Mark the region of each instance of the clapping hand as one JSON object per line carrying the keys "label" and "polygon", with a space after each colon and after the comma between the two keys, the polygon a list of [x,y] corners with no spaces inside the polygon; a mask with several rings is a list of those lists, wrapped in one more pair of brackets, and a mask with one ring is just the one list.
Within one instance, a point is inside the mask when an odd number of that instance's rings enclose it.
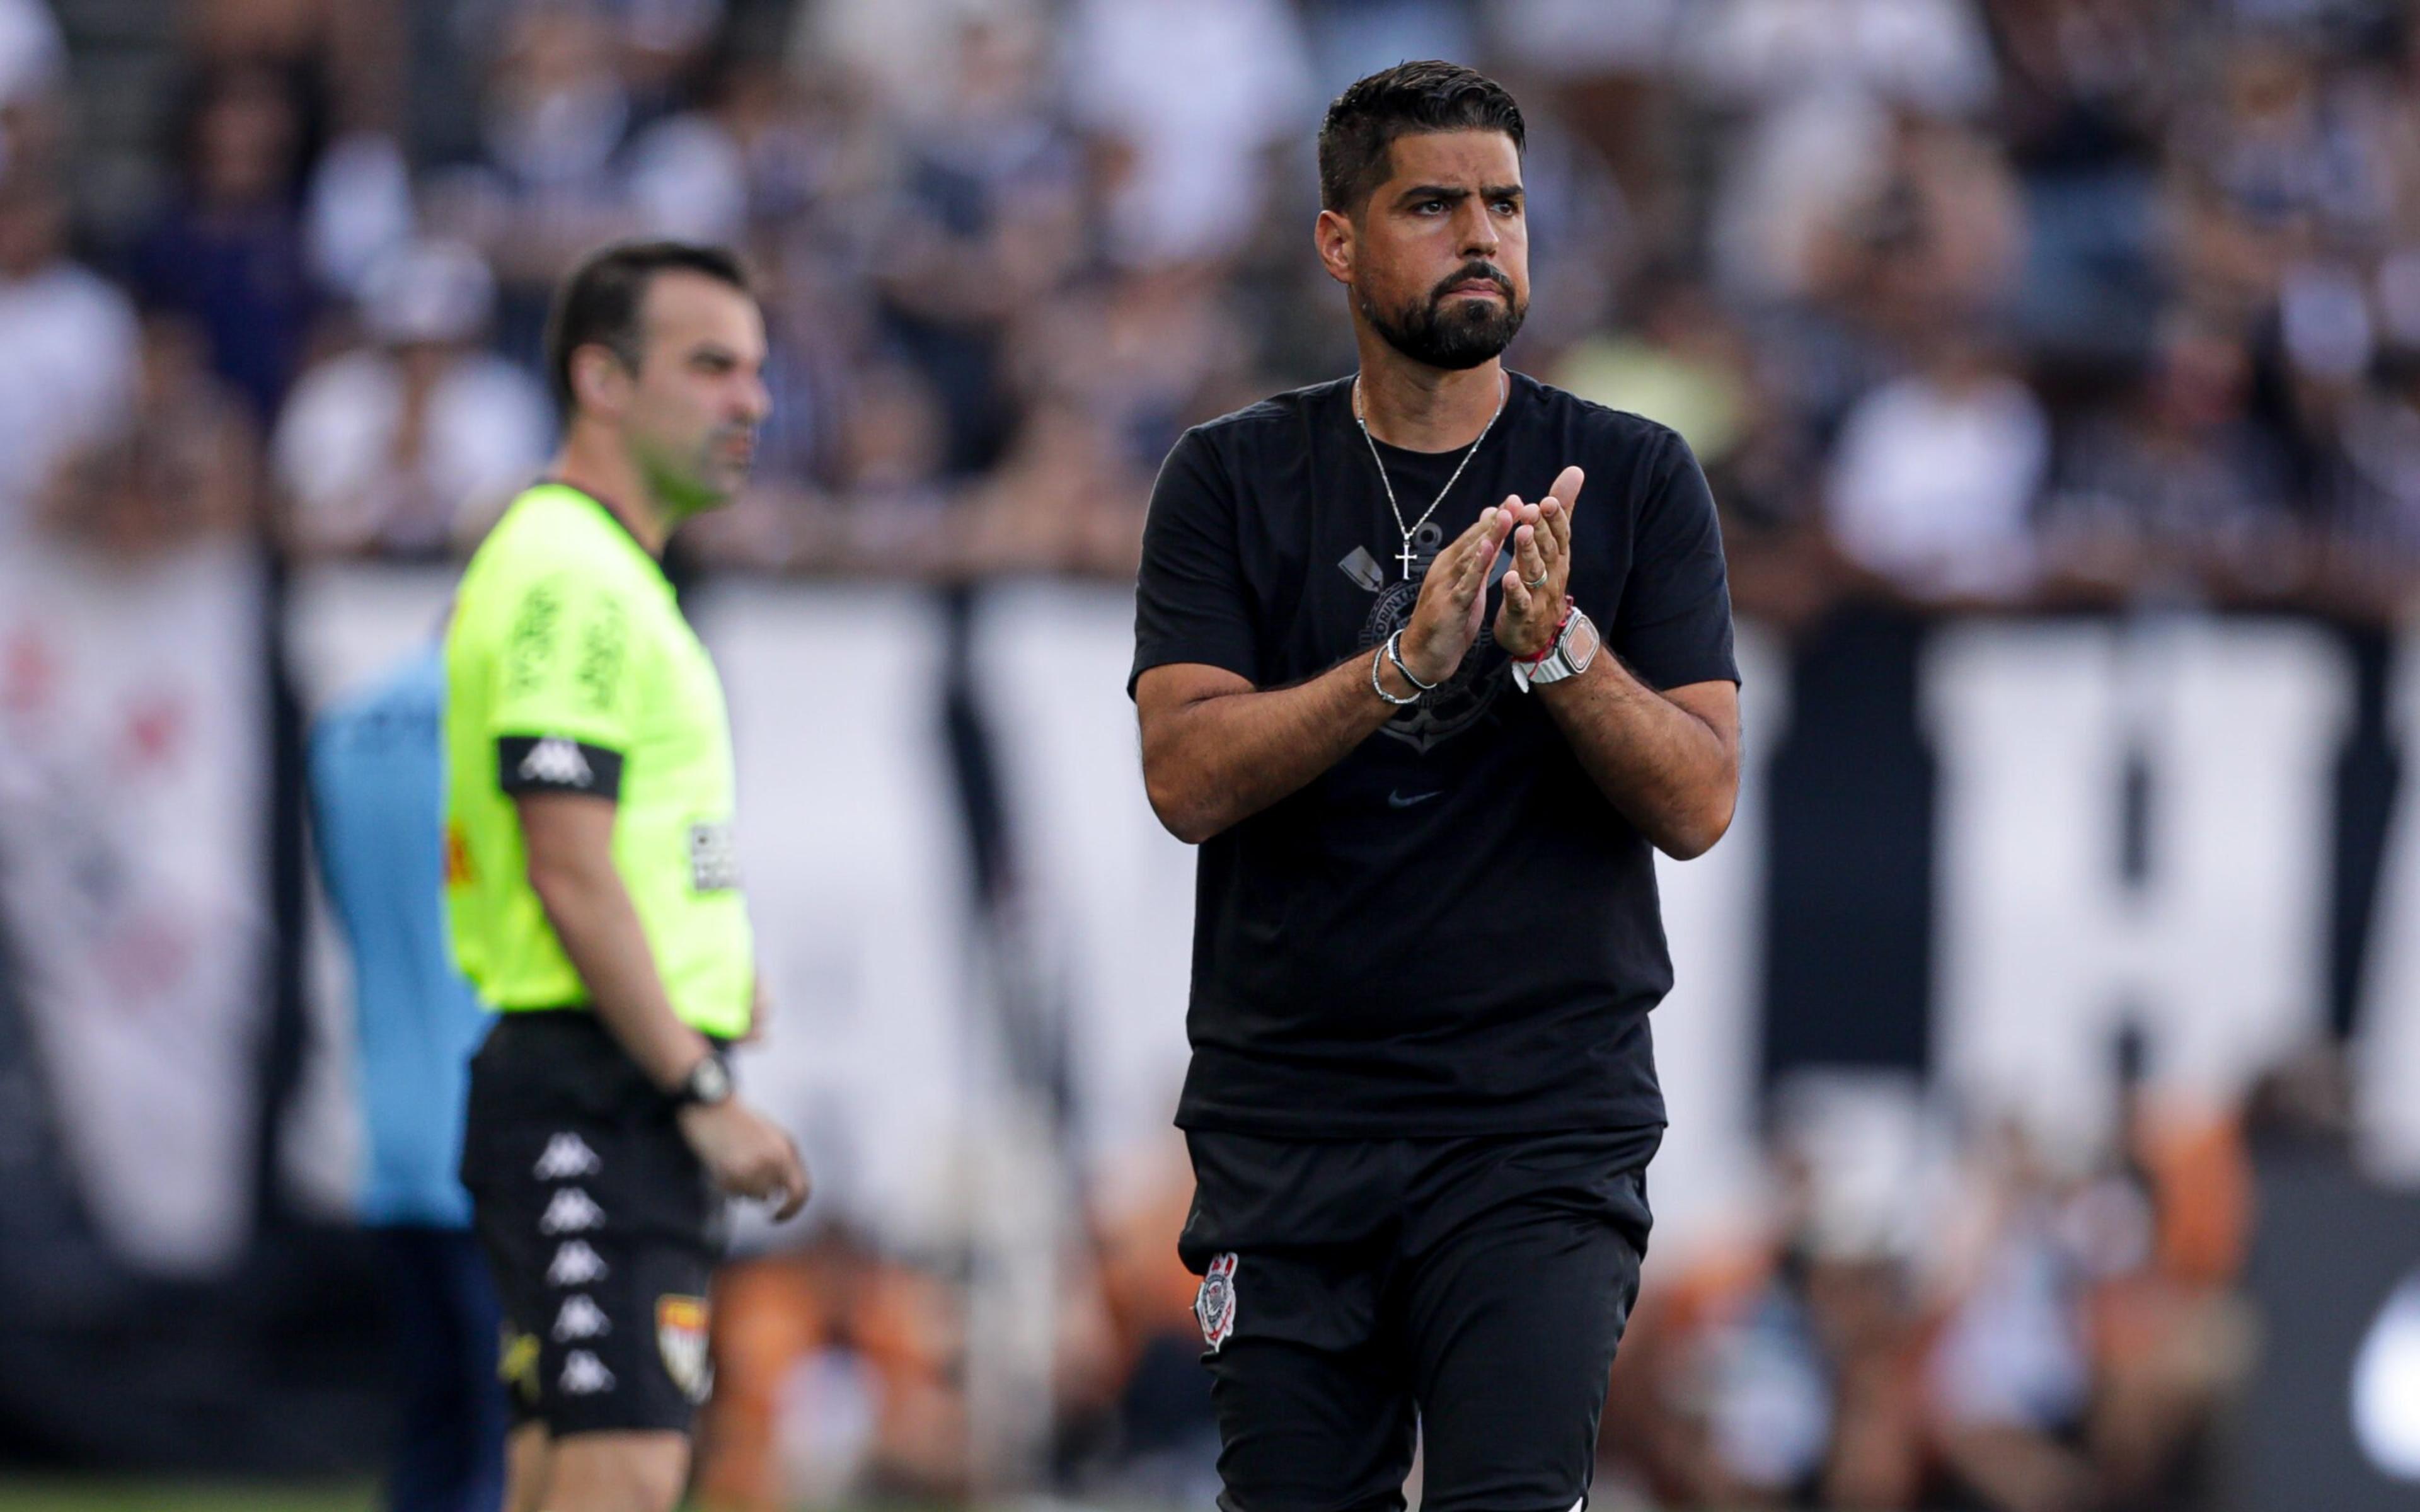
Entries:
{"label": "clapping hand", "polygon": [[1512,519],[1512,565],[1503,578],[1504,594],[1494,626],[1495,641],[1515,659],[1533,658],[1550,646],[1563,617],[1568,593],[1572,510],[1586,478],[1580,467],[1565,467],[1544,500],[1533,505],[1512,498],[1502,512]]}
{"label": "clapping hand", "polygon": [[1511,508],[1518,500],[1508,500],[1506,505],[1482,511],[1470,527],[1442,549],[1431,563],[1399,648],[1406,668],[1424,684],[1442,683],[1452,675],[1477,639],[1483,619],[1487,573],[1513,524]]}

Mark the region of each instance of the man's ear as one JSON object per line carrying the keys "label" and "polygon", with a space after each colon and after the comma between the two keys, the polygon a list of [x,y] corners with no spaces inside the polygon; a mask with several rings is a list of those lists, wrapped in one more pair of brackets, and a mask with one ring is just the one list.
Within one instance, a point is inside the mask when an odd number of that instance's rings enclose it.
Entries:
{"label": "man's ear", "polygon": [[591,343],[574,349],[570,361],[570,378],[574,394],[582,408],[607,414],[618,413],[627,402],[633,377],[610,347]]}
{"label": "man's ear", "polygon": [[1338,211],[1322,209],[1313,227],[1315,246],[1323,267],[1331,278],[1342,284],[1352,284],[1357,245],[1356,229],[1350,219]]}

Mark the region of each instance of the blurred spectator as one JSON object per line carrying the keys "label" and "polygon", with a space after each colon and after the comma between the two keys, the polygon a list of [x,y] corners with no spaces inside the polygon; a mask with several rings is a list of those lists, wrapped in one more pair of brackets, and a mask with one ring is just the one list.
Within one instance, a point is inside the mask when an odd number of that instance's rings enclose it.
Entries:
{"label": "blurred spectator", "polygon": [[2332,86],[2324,63],[2296,32],[2246,27],[2227,42],[2215,87],[2180,119],[2177,144],[2183,224],[2177,252],[2190,299],[2217,310],[2246,317],[2266,308],[2291,263],[2315,254],[2375,246],[2388,229],[2394,210],[2395,173],[2386,156],[2385,121],[2363,95]]}
{"label": "blurred spectator", "polygon": [[264,65],[236,63],[195,80],[176,137],[184,158],[176,197],[135,250],[136,284],[146,302],[191,318],[205,336],[212,368],[242,395],[259,425],[271,424],[300,364],[318,303],[304,246],[299,198],[307,159],[304,113],[290,77]]}
{"label": "blurred spectator", "polygon": [[2029,237],[2020,318],[2029,340],[2063,351],[2114,359],[2147,343],[2159,279],[2158,176],[2176,75],[2154,8],[2123,0],[1995,0],[1991,8],[2003,73],[1998,117],[2024,189]]}
{"label": "blurred spectator", "polygon": [[[2084,1275],[2060,1229],[2058,1196],[2020,1135],[2010,1129],[1965,1184],[1987,1207],[1983,1232],[1925,1365],[1932,1428],[1947,1473],[1968,1495],[2005,1512],[2080,1512],[2096,1504],[2093,1472],[2076,1448],[2090,1403],[2092,1383],[2083,1305]],[[2117,1243],[2131,1251],[2119,1262],[2139,1264],[2149,1250],[2147,1213]]]}
{"label": "blurred spectator", "polygon": [[888,0],[877,6],[852,0],[800,0],[787,52],[791,68],[803,75],[832,69],[862,84],[879,115],[909,125],[947,110],[955,79],[950,72],[933,68],[933,59],[951,55],[967,25],[1029,27],[1041,23],[1047,11],[1039,0]]}
{"label": "blurred spectator", "polygon": [[1056,394],[1074,401],[1103,424],[1106,441],[1128,467],[1153,471],[1187,425],[1238,407],[1211,397],[1242,389],[1249,376],[1249,358],[1226,285],[1204,269],[1172,266],[1087,285],[1036,312],[1016,330],[1016,382],[1020,392]]}
{"label": "blurred spectator", "polygon": [[65,111],[61,86],[67,78],[67,52],[57,24],[44,0],[0,0],[0,173],[17,173],[31,168],[55,170],[62,139]]}
{"label": "blurred spectator", "polygon": [[330,359],[305,374],[282,415],[271,445],[276,474],[291,506],[291,538],[306,551],[347,553],[370,550],[405,557],[436,557],[479,534],[512,494],[531,482],[545,461],[553,428],[545,394],[524,371],[476,347],[493,313],[493,281],[474,252],[457,243],[430,242],[395,253],[367,281],[361,319],[374,344]]}
{"label": "blurred spectator", "polygon": [[177,316],[154,315],[142,326],[138,377],[130,401],[92,440],[65,458],[39,504],[39,521],[56,538],[76,541],[121,560],[142,560],[207,537],[237,535],[257,523],[260,489],[256,434],[240,399],[206,367],[200,334]]}
{"label": "blurred spectator", "polygon": [[1998,146],[1962,127],[1906,116],[1894,122],[1872,182],[1842,205],[1838,218],[1820,225],[1810,252],[1814,292],[1837,298],[1872,329],[1902,335],[1933,331],[1941,321],[1997,320],[2013,288],[2022,245],[2022,201]]}
{"label": "blurred spectator", "polygon": [[2329,522],[2340,539],[2347,566],[2370,579],[2404,579],[2420,561],[2420,353],[2397,350],[2381,363],[2380,376],[2348,408],[2321,483]]}
{"label": "blurred spectator", "polygon": [[959,31],[954,54],[957,85],[948,108],[904,141],[902,175],[875,279],[883,298],[890,335],[935,385],[950,422],[949,462],[953,472],[972,471],[998,458],[1016,419],[1000,367],[1001,338],[1009,323],[1047,297],[1068,277],[1084,251],[1078,151],[1070,131],[1046,106],[1040,35],[1032,27],[970,22]]}
{"label": "blurred spectator", "polygon": [[946,507],[952,499],[941,479],[948,427],[939,399],[921,373],[902,362],[876,363],[861,375],[838,440],[833,495],[840,517],[830,556],[838,564],[869,567],[893,560],[927,569],[948,553]]}
{"label": "blurred spectator", "polygon": [[398,142],[382,133],[361,131],[334,141],[313,169],[304,209],[304,237],[310,271],[323,286],[352,299],[360,298],[363,282],[377,264],[410,239],[416,220],[411,174]]}
{"label": "blurred spectator", "polygon": [[1917,371],[1878,388],[1856,406],[1843,425],[1827,488],[1826,516],[1839,548],[1856,564],[1919,597],[2009,596],[2030,585],[2036,566],[2028,518],[2049,461],[2048,424],[2037,398],[1977,332],[1949,327],[1928,337]]}
{"label": "blurred spectator", "polygon": [[133,309],[118,288],[66,256],[66,204],[56,184],[39,171],[0,173],[0,347],[11,355],[0,367],[0,548],[15,536],[61,458],[119,429],[128,422],[138,390],[139,344]]}
{"label": "blurred spectator", "polygon": [[1700,86],[1710,99],[1745,116],[1714,198],[1714,246],[1727,288],[1744,299],[1790,298],[1808,291],[1817,277],[1814,244],[1837,206],[1869,189],[1888,165],[1895,111],[1933,117],[1971,114],[1988,101],[1993,86],[1993,61],[1979,17],[1968,0],[1715,0],[1695,8],[1685,47]]}
{"label": "blurred spectator", "polygon": [[191,0],[181,9],[188,58],[207,73],[245,65],[263,68],[286,77],[296,90],[315,139],[324,131],[389,132],[397,129],[411,82],[407,69],[396,66],[407,51],[411,0]]}
{"label": "blurred spectator", "polygon": [[1298,0],[1309,57],[1312,63],[1312,87],[1321,99],[1332,98],[1359,77],[1409,58],[1474,58],[1483,55],[1475,8],[1465,0]]}
{"label": "blurred spectator", "polygon": [[1766,1274],[1717,1312],[1712,1326],[1669,1363],[1678,1372],[1660,1406],[1696,1427],[1682,1435],[1664,1434],[1668,1452],[1657,1473],[1683,1505],[1915,1506],[1924,1470],[1921,1398],[1915,1367],[1921,1337],[1904,1259],[1864,1235],[1823,1222],[1810,1211]]}
{"label": "blurred spectator", "polygon": [[619,159],[637,121],[637,106],[620,69],[614,30],[596,8],[576,0],[515,0],[499,19],[477,117],[481,160],[432,177],[423,205],[435,234],[464,239],[484,255],[501,285],[503,336],[510,349],[536,351],[550,292],[579,255],[596,245],[628,234],[636,226]]}
{"label": "blurred spectator", "polygon": [[1553,382],[1594,402],[1652,416],[1679,432],[1710,474],[1717,473],[1743,440],[1747,411],[1748,355],[1740,332],[1700,286],[1682,276],[1664,275],[1643,282],[1632,302],[1637,308],[1636,329],[1605,331],[1582,339],[1552,372]]}
{"label": "blurred spectator", "polygon": [[2149,370],[2116,406],[2086,414],[2063,446],[2057,480],[2044,505],[2041,527],[2046,567],[2072,581],[2100,586],[2155,585],[2188,594],[2209,575],[2260,581],[2290,568],[2297,520],[2291,509],[2293,480],[2284,445],[2250,415],[2252,361],[2240,340],[2181,316],[2163,338]]}
{"label": "blurred spectator", "polygon": [[323,712],[311,730],[309,759],[312,830],[320,880],[344,933],[350,960],[356,1055],[369,1152],[358,1216],[378,1234],[404,1400],[385,1492],[388,1512],[496,1512],[503,1503],[508,1406],[494,1354],[504,1322],[459,1177],[469,1060],[489,1030],[490,1018],[455,964],[443,919],[443,647],[433,636],[369,688]]}
{"label": "blurred spectator", "polygon": [[1265,195],[1266,150],[1280,144],[1297,145],[1318,119],[1305,39],[1294,11],[1280,0],[1075,0],[1062,32],[1071,49],[1064,64],[1071,106],[1080,122],[1098,135],[1108,160],[1105,177],[1108,248],[1116,260],[1125,265],[1220,258],[1239,249]]}

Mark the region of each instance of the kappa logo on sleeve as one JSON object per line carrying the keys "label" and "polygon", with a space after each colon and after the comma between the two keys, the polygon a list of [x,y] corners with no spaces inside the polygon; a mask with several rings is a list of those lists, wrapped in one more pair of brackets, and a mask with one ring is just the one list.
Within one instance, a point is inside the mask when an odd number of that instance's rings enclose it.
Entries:
{"label": "kappa logo on sleeve", "polygon": [[520,764],[518,773],[524,781],[556,787],[586,788],[594,784],[594,773],[577,743],[563,737],[550,736],[537,741]]}
{"label": "kappa logo on sleeve", "polygon": [[1195,1301],[1194,1311],[1209,1351],[1216,1353],[1233,1334],[1236,1308],[1235,1273],[1239,1258],[1235,1252],[1224,1252],[1214,1258],[1205,1273]]}

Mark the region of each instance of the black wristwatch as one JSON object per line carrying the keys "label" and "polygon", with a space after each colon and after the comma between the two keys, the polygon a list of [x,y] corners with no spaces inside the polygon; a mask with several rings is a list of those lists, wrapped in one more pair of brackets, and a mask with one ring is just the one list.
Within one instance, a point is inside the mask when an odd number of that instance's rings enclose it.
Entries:
{"label": "black wristwatch", "polygon": [[720,1104],[733,1097],[734,1083],[721,1052],[710,1052],[697,1062],[670,1096],[675,1107]]}

